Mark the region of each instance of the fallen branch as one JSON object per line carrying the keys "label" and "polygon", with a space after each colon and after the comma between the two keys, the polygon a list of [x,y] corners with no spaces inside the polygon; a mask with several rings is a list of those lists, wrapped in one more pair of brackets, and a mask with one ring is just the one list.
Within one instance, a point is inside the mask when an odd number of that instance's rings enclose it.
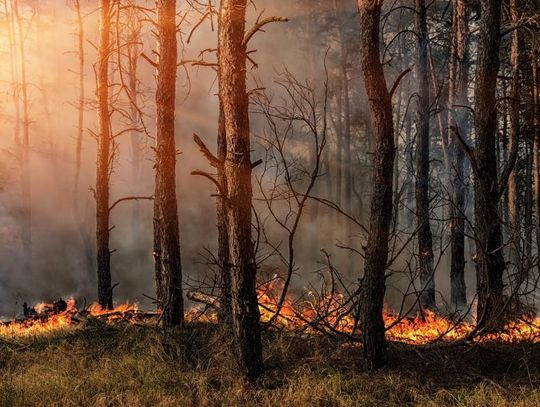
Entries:
{"label": "fallen branch", "polygon": [[211,307],[217,310],[221,309],[221,304],[218,298],[215,297],[201,292],[195,291],[190,291],[188,292],[187,293],[187,298],[195,302],[201,303]]}

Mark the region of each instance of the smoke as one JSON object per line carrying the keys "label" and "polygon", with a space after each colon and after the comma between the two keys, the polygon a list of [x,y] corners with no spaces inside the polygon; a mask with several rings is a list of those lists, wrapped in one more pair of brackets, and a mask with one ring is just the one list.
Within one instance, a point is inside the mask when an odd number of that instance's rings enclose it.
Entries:
{"label": "smoke", "polygon": [[[0,315],[12,315],[19,311],[22,301],[33,302],[71,296],[89,301],[95,300],[95,272],[92,262],[95,206],[91,189],[94,184],[96,148],[94,133],[97,127],[94,100],[96,51],[98,24],[95,4],[82,2],[86,40],[85,47],[86,68],[85,75],[86,101],[81,175],[78,200],[79,215],[75,214],[73,203],[75,161],[75,139],[77,130],[78,64],[75,12],[69,4],[42,0],[39,5],[39,19],[31,19],[33,10],[23,5],[24,25],[29,24],[25,47],[29,97],[32,234],[31,273],[24,272],[20,236],[20,166],[14,155],[15,112],[9,63],[3,64],[0,72],[2,105],[0,169]],[[192,134],[197,133],[213,149],[217,131],[217,87],[215,73],[210,67],[190,67],[178,70],[176,129],[179,150],[177,176],[183,266],[186,282],[192,282],[212,273],[202,257],[206,247],[213,252],[216,242],[214,187],[205,180],[189,175],[195,169],[207,170],[208,166],[192,141]],[[154,295],[152,252],[152,203],[148,201],[128,201],[115,208],[110,222],[114,227],[111,236],[113,282],[118,283],[115,293],[116,301],[130,300],[149,305],[143,294]],[[141,175],[134,180],[131,171],[131,152],[129,134],[116,139],[118,148],[111,180],[111,202],[126,196],[153,194],[152,154],[154,67],[139,59],[140,101],[149,135],[142,135],[144,147]],[[259,68],[250,65],[250,86],[255,84],[255,78],[267,87],[272,88],[272,78],[284,67],[303,72],[305,53],[302,44],[294,41],[294,25],[268,27],[267,33],[258,33],[252,45],[258,51],[251,56]],[[193,26],[182,28],[182,59],[197,59],[201,50],[216,47],[216,33],[206,23],[192,35],[188,45],[187,36]],[[0,30],[0,52],[9,60],[10,48],[6,19],[3,15]],[[305,10],[279,10],[266,0],[267,14],[282,13],[292,19],[301,18]],[[151,57],[155,43],[146,25],[143,32],[143,52]],[[117,113],[113,118],[113,131],[118,133],[130,125]],[[119,109],[126,109],[128,101],[121,97],[115,103]],[[250,25],[260,12],[250,10]],[[117,73],[111,93],[118,92]],[[204,59],[214,61],[215,54],[209,52]],[[196,14],[188,19],[193,24],[200,16]],[[311,234],[321,232],[311,227]]]}
{"label": "smoke", "polygon": [[[7,62],[0,67],[0,131],[3,136],[0,140],[0,315],[12,315],[20,311],[21,303],[72,297],[90,302],[96,298],[96,280],[93,262],[95,207],[92,190],[95,180],[96,143],[94,133],[97,128],[94,98],[96,51],[98,24],[94,2],[82,2],[85,28],[85,76],[86,102],[78,216],[74,210],[75,137],[77,132],[78,64],[75,12],[69,4],[50,0],[40,0],[39,20],[32,20],[25,44],[29,86],[30,116],[32,231],[33,247],[31,273],[25,273],[20,237],[20,167],[14,156],[15,113],[10,67]],[[218,115],[216,72],[212,68],[188,65],[179,67],[177,85],[176,134],[178,150],[177,175],[181,245],[184,279],[188,285],[212,278],[213,270],[206,264],[205,253],[216,249],[215,187],[205,179],[191,175],[194,170],[212,171],[191,139],[195,132],[215,151]],[[250,4],[248,28],[264,9],[265,16],[276,15],[289,18],[290,22],[271,25],[256,35],[250,45],[249,89],[261,87],[278,103],[288,97],[275,81],[286,68],[301,82],[308,80],[322,101],[326,75],[330,85],[328,99],[329,109],[335,109],[337,87],[340,80],[340,45],[334,28],[336,16],[331,4],[315,16],[317,30],[313,28],[310,2],[280,2],[261,0],[255,10]],[[349,283],[355,284],[362,273],[362,255],[337,246],[350,246],[359,250],[365,243],[366,235],[358,226],[346,227],[345,220],[327,207],[310,203],[301,221],[296,241],[294,290],[316,288],[327,265],[322,249],[329,253],[332,263]],[[114,209],[111,215],[112,280],[118,284],[114,292],[116,301],[137,301],[147,308],[155,291],[152,256],[152,202],[144,200],[124,202]],[[119,136],[111,182],[111,202],[126,196],[149,196],[153,194],[154,68],[141,57],[139,62],[140,104],[149,133],[139,135],[144,146],[140,174],[133,176],[130,133]],[[351,51],[346,68],[349,75],[352,125],[355,130],[351,147],[358,152],[360,163],[353,168],[353,180],[358,196],[354,198],[353,215],[365,223],[369,206],[369,168],[372,150],[367,107],[357,56]],[[181,29],[180,56],[183,60],[201,59],[201,51],[216,49],[216,22],[205,21],[190,37],[191,30],[202,15],[192,12]],[[350,0],[338,16],[344,29],[345,47],[352,50],[357,46],[358,24],[355,2]],[[408,282],[406,260],[402,255],[392,268],[402,272],[390,281],[388,293],[391,306],[398,307]],[[253,114],[251,118],[253,137],[253,161],[264,158],[265,150],[255,141],[263,134],[266,123],[261,115]],[[262,204],[256,203],[274,245],[282,248],[287,236],[269,217]],[[325,186],[335,190],[335,162],[321,172],[316,191],[324,197]],[[265,277],[284,273],[284,264],[275,254],[262,265],[261,272]],[[6,18],[0,17],[0,53],[9,61],[10,50]],[[150,26],[144,25],[142,51],[151,59],[155,45]],[[121,93],[117,71],[111,93],[121,95],[112,102],[119,111],[129,109],[129,103]],[[118,133],[131,126],[120,112],[113,115],[113,132]],[[289,157],[309,157],[309,147],[289,152]],[[436,284],[446,290],[448,277],[438,272]],[[210,51],[204,54],[205,62],[215,62],[216,54]],[[336,148],[334,137],[329,137],[327,148],[333,154]],[[389,77],[396,77],[398,68],[389,63]],[[262,244],[261,257],[272,252],[269,246]],[[25,7],[25,21],[30,22],[32,11]],[[336,125],[329,119],[329,133]],[[261,176],[261,168],[256,168],[254,176]],[[262,197],[255,187],[256,198]]]}

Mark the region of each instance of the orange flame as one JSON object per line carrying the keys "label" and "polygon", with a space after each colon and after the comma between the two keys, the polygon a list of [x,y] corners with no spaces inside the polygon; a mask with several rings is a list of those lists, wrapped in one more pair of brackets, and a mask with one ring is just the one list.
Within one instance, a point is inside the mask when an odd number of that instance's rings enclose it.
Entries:
{"label": "orange flame", "polygon": [[[346,308],[345,297],[341,294],[336,294],[332,297],[315,300],[313,296],[307,296],[312,300],[294,301],[289,297],[284,300],[277,317],[279,293],[273,282],[259,288],[259,306],[262,323],[273,322],[277,328],[289,330],[300,330],[311,333],[317,333],[322,331],[360,336],[358,325],[353,312]],[[76,327],[80,315],[98,317],[109,323],[121,320],[135,323],[139,310],[138,304],[123,303],[111,310],[102,309],[98,304],[92,304],[87,310],[78,312],[73,299],[68,299],[66,311],[53,313],[53,304],[42,303],[35,306],[36,317],[4,324],[0,323],[0,336],[32,336]],[[433,312],[425,311],[422,316],[400,318],[395,314],[385,311],[383,315],[385,325],[390,328],[387,332],[387,338],[392,341],[419,345],[431,343],[437,340],[451,341],[466,338],[474,329],[474,324],[462,321],[455,322]],[[500,341],[505,342],[530,341],[540,344],[540,317],[510,323],[502,330],[496,333],[482,336],[478,341]],[[186,312],[186,321],[198,320],[209,323],[217,323],[217,316],[215,312],[203,313],[196,307]]]}
{"label": "orange flame", "polygon": [[[353,312],[346,308],[343,294],[336,294],[332,297],[316,301],[293,302],[289,297],[284,302],[277,318],[275,316],[278,308],[274,284],[267,284],[260,289],[259,298],[261,321],[266,322],[272,321],[279,327],[287,329],[300,329],[315,332],[323,331],[333,333],[342,333],[348,335],[360,336],[359,328]],[[474,329],[474,324],[462,320],[456,322],[430,311],[424,311],[422,315],[401,318],[397,315],[384,310],[383,315],[385,325],[388,329],[386,335],[388,340],[419,345],[425,345],[439,340],[452,341],[466,338]],[[500,332],[481,336],[474,340],[482,341],[499,341],[506,342],[529,341],[540,344],[540,316],[509,323]]]}
{"label": "orange flame", "polygon": [[130,316],[139,310],[138,304],[131,304],[127,303],[121,304],[111,310],[104,310],[96,303],[92,304],[87,311],[79,312],[75,306],[75,300],[71,298],[66,301],[67,307],[65,311],[54,313],[54,304],[42,303],[36,304],[33,308],[36,314],[35,316],[22,320],[18,320],[7,323],[0,323],[0,336],[32,336],[40,334],[44,334],[60,330],[74,328],[79,320],[76,315],[89,315],[93,317],[104,317],[108,323],[116,320],[123,319],[131,320]]}
{"label": "orange flame", "polygon": [[37,304],[34,308],[37,314],[36,317],[4,324],[0,323],[0,336],[30,336],[48,333],[55,331],[72,327],[73,323],[72,317],[78,311],[75,307],[75,300],[71,298],[66,301],[67,307],[65,311],[57,313],[53,313],[54,305],[46,303]]}

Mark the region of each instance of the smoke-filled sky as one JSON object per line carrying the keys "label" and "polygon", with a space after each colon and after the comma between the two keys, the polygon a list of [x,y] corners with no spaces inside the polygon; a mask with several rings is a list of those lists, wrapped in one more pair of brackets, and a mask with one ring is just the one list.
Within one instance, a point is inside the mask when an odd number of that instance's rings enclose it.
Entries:
{"label": "smoke-filled sky", "polygon": [[[4,14],[0,23],[0,52],[5,63],[0,67],[1,116],[0,129],[0,195],[0,314],[11,314],[19,309],[23,301],[49,300],[72,295],[92,301],[95,297],[94,269],[88,267],[81,233],[86,234],[91,244],[94,231],[94,203],[91,190],[95,177],[96,143],[93,134],[97,127],[94,105],[96,50],[98,26],[97,2],[82,0],[85,36],[85,74],[86,106],[79,202],[81,214],[77,220],[73,207],[75,159],[75,139],[77,134],[78,66],[76,17],[72,2],[42,1],[20,2],[24,40],[29,99],[32,231],[33,251],[31,276],[23,272],[20,230],[17,218],[20,201],[20,167],[13,157],[15,117],[7,20]],[[188,281],[208,272],[203,256],[206,248],[214,249],[215,244],[214,189],[208,181],[190,175],[191,170],[209,169],[192,141],[192,134],[197,133],[212,147],[215,143],[217,125],[216,74],[210,67],[190,67],[178,70],[176,128],[178,147],[180,151],[177,168],[181,237],[184,272]],[[142,292],[153,297],[152,238],[152,205],[150,201],[121,203],[112,214],[113,230],[111,236],[113,283],[119,283],[115,291],[116,299],[143,301]],[[249,72],[265,86],[272,86],[272,78],[285,67],[302,74],[305,66],[305,49],[292,30],[295,19],[302,18],[302,10],[286,6],[277,12],[274,1],[260,1],[257,10],[250,6],[252,21],[266,7],[265,15],[279,13],[294,20],[286,27],[276,25],[257,35],[252,47],[259,51],[251,56],[259,65]],[[142,175],[134,180],[132,175],[130,134],[117,138],[118,150],[111,179],[111,203],[121,197],[135,195],[149,196],[153,194],[153,186],[151,138],[142,134],[140,139],[145,144]],[[215,48],[216,34],[208,21],[194,32],[188,45],[187,38],[201,15],[192,11],[181,28],[179,48],[184,59],[195,59],[202,49]],[[151,137],[154,129],[154,69],[142,57],[139,61],[140,103],[146,115],[144,119]],[[143,52],[151,57],[155,44],[148,23],[143,28]],[[127,128],[129,124],[117,115],[113,117],[115,133]],[[186,4],[179,1],[179,14],[183,15]],[[127,103],[124,97],[117,102],[125,110]],[[207,61],[215,60],[215,55],[207,54]],[[113,78],[117,84],[119,80],[117,71]]]}
{"label": "smoke-filled sky", "polygon": [[[19,223],[21,193],[19,165],[14,157],[15,112],[13,94],[20,95],[19,87],[13,86],[8,25],[4,9],[0,9],[0,52],[3,62],[0,69],[0,315],[10,316],[20,311],[22,301],[33,302],[71,296],[91,302],[96,298],[95,268],[93,264],[95,207],[91,190],[95,181],[96,143],[94,136],[97,126],[94,100],[96,51],[98,24],[97,1],[82,0],[85,37],[85,113],[81,179],[77,198],[79,214],[74,209],[75,142],[77,134],[77,104],[79,90],[76,17],[72,1],[43,0],[21,1],[20,5],[23,30],[29,101],[32,237],[31,274],[24,272]],[[206,179],[189,175],[194,169],[210,170],[191,138],[195,132],[214,150],[217,127],[216,73],[209,67],[187,66],[178,70],[177,89],[176,137],[179,151],[177,170],[181,242],[185,283],[194,284],[213,273],[206,264],[206,249],[214,250],[216,242],[214,188]],[[264,10],[264,16],[277,15],[289,18],[290,22],[271,25],[255,37],[250,48],[258,51],[249,55],[258,64],[256,68],[249,62],[250,88],[263,88],[279,102],[282,90],[274,81],[287,69],[300,80],[311,80],[319,95],[323,94],[324,76],[324,55],[335,59],[339,44],[333,40],[335,33],[325,32],[323,25],[317,33],[306,34],[309,6],[303,9],[294,2],[259,0],[256,8],[250,4],[248,27]],[[150,305],[143,295],[154,296],[152,256],[152,203],[147,201],[121,203],[112,213],[112,276],[116,301],[137,301]],[[351,279],[359,278],[362,257],[335,246],[348,241],[348,232],[354,245],[361,246],[360,230],[349,230],[324,208],[316,210],[312,206],[301,225],[297,241],[297,271],[294,279],[295,287],[302,288],[315,279],[323,258],[320,248],[326,249],[338,265],[342,265]],[[126,196],[151,196],[153,192],[152,153],[154,118],[154,68],[142,58],[138,58],[139,102],[149,134],[137,136],[143,146],[142,173],[134,178],[132,171],[131,135],[126,133],[119,136],[111,181],[111,202]],[[208,20],[192,33],[192,29],[201,17],[201,12],[187,10],[186,2],[179,1],[179,15],[189,14],[180,28],[179,39],[180,57],[187,60],[198,59],[201,50],[216,48],[216,34]],[[361,96],[360,72],[356,61],[351,60],[349,70],[354,111],[365,112],[366,102]],[[256,141],[263,133],[264,120],[254,113],[251,118],[254,141],[253,161],[266,157]],[[143,24],[142,52],[151,58],[155,43],[150,24]],[[346,46],[354,46],[356,23],[354,2],[344,2],[351,11],[342,22],[353,34]],[[111,64],[112,93],[119,93],[119,80],[116,53]],[[113,131],[118,134],[131,126],[120,113],[113,116]],[[277,245],[286,238],[281,229],[268,220],[268,232]],[[261,268],[270,274],[282,271],[283,266],[278,259],[270,259]],[[290,153],[304,158],[310,153],[309,143],[295,143]],[[129,109],[129,103],[121,93],[113,102],[119,110]],[[17,52],[15,81],[21,81],[20,51]],[[205,53],[205,60],[215,62],[215,54]],[[355,185],[362,195],[369,186]],[[261,257],[272,251],[267,247],[262,247]],[[340,74],[330,67],[329,77]],[[263,214],[264,205],[256,203]]]}

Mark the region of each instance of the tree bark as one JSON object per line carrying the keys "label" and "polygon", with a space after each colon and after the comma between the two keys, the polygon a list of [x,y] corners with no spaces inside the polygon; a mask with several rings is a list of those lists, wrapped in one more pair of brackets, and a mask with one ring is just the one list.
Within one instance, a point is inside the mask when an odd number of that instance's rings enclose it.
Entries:
{"label": "tree bark", "polygon": [[110,38],[111,24],[111,0],[100,0],[100,37],[98,53],[97,78],[98,120],[99,127],[98,134],[98,148],[95,195],[96,203],[96,230],[97,254],[98,302],[103,309],[113,309],[110,263],[109,235],[110,231],[109,220],[109,184],[111,157],[111,142],[109,99],[109,57],[111,50]]}
{"label": "tree bark", "polygon": [[393,172],[395,153],[391,96],[388,91],[379,52],[379,44],[380,20],[382,0],[358,0],[362,30],[360,40],[361,52],[361,62],[366,89],[370,105],[375,141],[373,180],[373,193],[371,201],[371,209],[369,231],[370,231],[365,254],[364,276],[362,282],[360,304],[361,323],[364,351],[370,367],[375,368],[385,365],[387,358],[384,321],[382,316],[385,291],[385,273],[388,257],[389,230],[392,218]]}
{"label": "tree bark", "polygon": [[414,169],[414,159],[412,149],[413,140],[412,135],[412,113],[408,108],[407,110],[405,120],[405,160],[407,169],[405,177],[405,185],[404,189],[405,193],[405,204],[403,210],[403,217],[406,229],[406,230],[410,230],[413,225],[413,219],[414,193],[413,173]]}
{"label": "tree bark", "polygon": [[[533,103],[533,111],[534,115],[533,124],[533,179],[534,185],[533,187],[534,203],[536,219],[535,227],[536,231],[536,235],[537,251],[540,250],[540,85],[538,69],[538,42],[534,40],[531,54],[532,70],[532,79],[533,85],[532,89]],[[540,273],[540,262],[538,266]]]}
{"label": "tree bark", "polygon": [[[464,251],[465,241],[465,213],[466,209],[465,192],[465,168],[464,163],[465,155],[455,136],[449,137],[450,168],[446,168],[450,174],[451,201],[450,213],[451,266],[450,271],[451,293],[451,305],[456,309],[465,309],[467,304],[465,278],[465,255]],[[456,131],[466,140],[469,132],[469,128],[464,109],[468,105],[469,47],[470,36],[469,29],[469,18],[470,12],[464,0],[453,0],[453,35],[450,64],[449,93],[449,114],[448,121],[453,128],[449,130],[451,134]]]}
{"label": "tree bark", "polygon": [[[216,200],[217,212],[218,250],[219,283],[221,291],[220,300],[221,305],[218,311],[218,320],[222,323],[232,323],[231,274],[229,250],[229,239],[227,227],[227,213],[226,198],[220,193]],[[227,148],[227,144],[223,106],[220,100],[219,105],[219,118],[217,143],[218,149],[218,159],[220,163],[217,169],[217,179],[222,191],[227,191],[227,180],[224,171],[224,165],[226,158]]]}
{"label": "tree bark", "polygon": [[[520,70],[520,29],[515,29],[512,33],[510,60],[512,68],[511,95],[510,93],[510,130],[508,144],[508,148],[511,152],[517,142],[519,144],[520,120],[520,82],[519,78]],[[509,252],[510,262],[515,270],[519,270],[520,266],[520,252],[521,242],[519,204],[518,181],[518,170],[516,166],[510,174],[508,181],[508,197],[507,205],[509,229],[508,235],[510,240],[509,243]],[[510,0],[510,17],[513,25],[518,25],[518,11],[517,0]]]}
{"label": "tree bark", "polygon": [[427,65],[428,47],[427,12],[425,0],[416,0],[416,17],[418,44],[417,76],[418,80],[418,112],[416,158],[416,210],[418,234],[418,253],[421,287],[420,304],[423,308],[432,309],[436,308],[435,299],[435,290],[433,262],[432,235],[430,225],[429,191],[430,163],[430,108],[429,83]]}
{"label": "tree bark", "polygon": [[158,17],[157,29],[158,37],[158,53],[159,57],[157,71],[156,100],[157,118],[156,122],[154,226],[154,252],[157,298],[162,311],[162,320],[164,327],[169,328],[182,325],[184,309],[182,290],[182,270],[180,249],[179,226],[176,190],[176,157],[177,153],[175,139],[175,90],[177,66],[176,11],[176,0],[158,0],[156,4]]}
{"label": "tree bark", "polygon": [[478,299],[477,307],[478,328],[485,328],[496,324],[503,297],[503,276],[505,265],[502,249],[501,223],[498,209],[501,195],[497,165],[496,146],[497,113],[496,108],[496,89],[499,66],[500,28],[501,20],[501,0],[481,0],[482,15],[480,23],[475,92],[475,119],[476,147],[474,153],[476,165],[475,200],[475,228],[477,239],[476,244],[477,248],[476,263]]}
{"label": "tree bark", "polygon": [[251,214],[252,196],[250,146],[250,133],[248,109],[248,97],[246,89],[246,46],[244,42],[246,9],[246,0],[222,0],[220,8],[219,53],[219,66],[220,98],[223,109],[227,147],[224,169],[227,185],[227,229],[229,241],[229,250],[231,273],[231,286],[235,350],[240,369],[248,378],[253,379],[260,375],[263,369],[262,349],[260,333],[260,318],[256,288],[256,267],[252,237]]}

